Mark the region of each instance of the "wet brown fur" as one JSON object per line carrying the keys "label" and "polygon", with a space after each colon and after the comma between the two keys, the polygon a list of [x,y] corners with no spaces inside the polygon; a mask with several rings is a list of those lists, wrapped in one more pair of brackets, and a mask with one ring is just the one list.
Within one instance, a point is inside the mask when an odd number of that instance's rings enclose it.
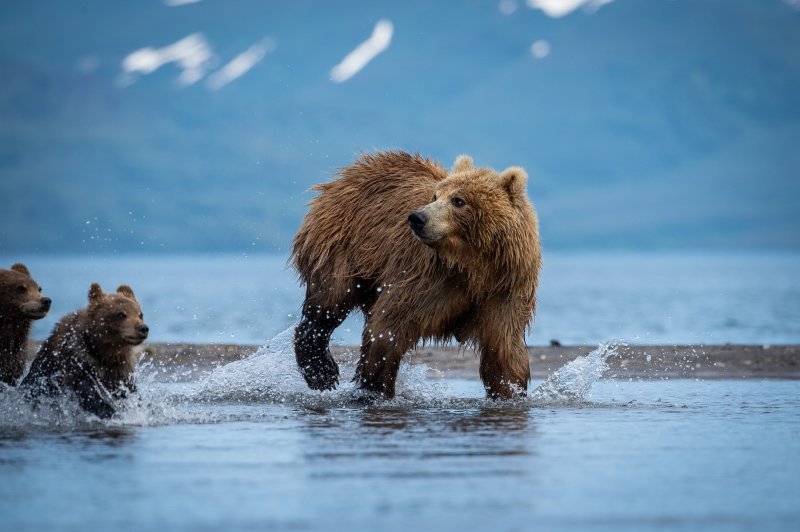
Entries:
{"label": "wet brown fur", "polygon": [[101,417],[110,417],[115,412],[115,401],[134,391],[133,373],[140,345],[147,337],[147,330],[138,301],[130,287],[122,284],[115,293],[104,293],[98,283],[90,287],[88,306],[61,319],[41,348],[21,386],[28,388],[32,395],[42,394],[51,395],[68,392],[74,393],[84,409]]}
{"label": "wet brown fur", "polygon": [[[309,386],[321,389],[335,387],[339,370],[326,354],[330,333],[354,307],[362,310],[366,318],[356,379],[361,390],[393,398],[401,356],[421,340],[443,341],[454,335],[458,341],[474,344],[481,352],[480,374],[489,397],[506,398],[525,392],[530,374],[523,333],[533,318],[541,257],[536,216],[524,190],[527,177],[521,168],[510,168],[501,173],[485,168],[474,168],[469,157],[459,157],[451,173],[437,163],[416,155],[396,151],[362,155],[352,166],[341,169],[339,179],[314,187],[321,193],[310,202],[310,208],[293,242],[292,260],[306,288],[303,317],[296,333],[296,355]],[[416,210],[427,213],[436,240],[425,244],[409,229],[408,214]],[[454,196],[466,202],[459,208],[452,204]]]}
{"label": "wet brown fur", "polygon": [[0,381],[11,386],[16,385],[24,371],[26,359],[26,346],[32,321],[43,318],[50,309],[50,299],[42,295],[41,288],[31,276],[27,268],[22,264],[15,264],[9,269],[0,269]]}

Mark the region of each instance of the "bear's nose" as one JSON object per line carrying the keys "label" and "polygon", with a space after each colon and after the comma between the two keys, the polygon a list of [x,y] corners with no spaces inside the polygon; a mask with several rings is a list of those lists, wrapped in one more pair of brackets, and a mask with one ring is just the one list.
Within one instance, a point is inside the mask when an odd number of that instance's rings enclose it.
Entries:
{"label": "bear's nose", "polygon": [[146,325],[142,325],[137,328],[137,332],[142,336],[147,336],[149,331],[149,327]]}
{"label": "bear's nose", "polygon": [[424,214],[418,211],[415,211],[409,214],[408,220],[409,224],[414,232],[418,232],[424,227],[427,220]]}
{"label": "bear's nose", "polygon": [[44,298],[41,298],[40,303],[43,308],[48,309],[50,308],[52,302],[50,298],[46,297],[42,297]]}

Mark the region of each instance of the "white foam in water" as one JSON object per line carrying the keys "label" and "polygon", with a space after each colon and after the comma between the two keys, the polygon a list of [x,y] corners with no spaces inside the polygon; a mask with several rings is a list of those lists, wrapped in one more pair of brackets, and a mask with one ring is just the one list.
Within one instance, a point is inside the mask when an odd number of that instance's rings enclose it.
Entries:
{"label": "white foam in water", "polygon": [[[352,381],[355,371],[354,364],[340,364],[339,386],[334,390],[320,392],[309,389],[297,367],[293,345],[294,325],[277,335],[268,343],[251,356],[245,359],[229,363],[216,369],[200,382],[194,396],[196,400],[214,402],[273,402],[305,404],[317,404],[322,403],[343,405],[350,402],[354,386]],[[399,400],[410,400],[443,396],[447,387],[439,383],[434,383],[427,378],[428,367],[403,364],[399,372],[396,387],[396,395]]]}
{"label": "white foam in water", "polygon": [[[223,365],[194,381],[180,382],[181,375],[169,373],[168,369],[152,364],[139,366],[136,376],[138,393],[121,403],[117,414],[110,420],[101,420],[83,411],[70,396],[40,399],[34,406],[17,389],[0,385],[0,427],[7,428],[45,430],[75,429],[96,426],[141,426],[177,423],[213,423],[231,420],[264,420],[270,406],[285,405],[324,407],[358,407],[352,403],[354,362],[340,364],[340,386],[335,390],[320,392],[309,389],[297,368],[294,354],[292,326],[280,333],[250,357]],[[606,361],[623,344],[612,342],[600,346],[590,354],[576,358],[559,369],[525,398],[512,403],[531,406],[580,403],[607,368]],[[422,364],[402,364],[398,376],[395,399],[378,404],[416,408],[479,406],[488,402],[482,397],[467,397],[455,395],[445,379],[430,378],[431,368]],[[159,381],[165,374],[174,378],[172,382]]]}
{"label": "white foam in water", "polygon": [[57,430],[63,428],[73,429],[90,427],[95,424],[97,418],[83,411],[76,401],[68,396],[48,397],[40,398],[34,403],[23,393],[18,389],[0,383],[0,428],[9,429]]}
{"label": "white foam in water", "polygon": [[[273,402],[305,404],[316,403],[340,404],[349,403],[353,389],[352,379],[355,369],[353,365],[340,364],[340,386],[335,390],[320,392],[309,390],[304,380],[297,369],[294,355],[292,326],[276,336],[250,357],[221,366],[202,379],[190,398],[197,401],[210,402]],[[583,402],[593,384],[599,380],[607,369],[606,360],[617,352],[621,342],[610,342],[601,345],[588,355],[577,357],[555,372],[529,395],[528,400],[535,405]],[[406,405],[440,403],[449,399],[451,391],[445,380],[431,380],[428,375],[432,369],[422,364],[402,364],[398,376],[394,402]]]}
{"label": "white foam in water", "polygon": [[293,337],[294,325],[277,335],[250,357],[223,365],[215,369],[206,377],[200,381],[195,397],[200,400],[209,401],[265,401],[284,400],[290,396],[303,393],[308,388],[296,367],[293,346]]}
{"label": "white foam in water", "polygon": [[622,344],[615,341],[602,344],[596,349],[587,355],[577,357],[560,368],[534,390],[530,393],[530,399],[534,404],[573,403],[583,401],[594,383],[601,379],[603,374],[608,368],[606,362],[609,357],[617,354],[618,349]]}

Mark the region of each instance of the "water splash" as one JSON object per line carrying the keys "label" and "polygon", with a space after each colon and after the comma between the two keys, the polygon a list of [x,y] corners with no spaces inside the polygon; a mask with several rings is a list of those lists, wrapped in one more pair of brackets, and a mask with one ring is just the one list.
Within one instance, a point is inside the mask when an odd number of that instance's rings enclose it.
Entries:
{"label": "water splash", "polygon": [[[181,423],[217,423],[227,421],[269,421],[276,411],[287,406],[305,408],[364,408],[352,402],[356,354],[340,364],[340,386],[335,390],[320,392],[309,389],[297,368],[294,355],[292,326],[277,335],[253,355],[206,371],[187,380],[186,375],[166,365],[151,362],[137,367],[136,378],[138,392],[119,404],[119,410],[111,420],[101,420],[81,410],[76,401],[68,395],[41,399],[33,404],[17,389],[0,386],[0,428],[35,430],[71,430],[96,427],[148,426]],[[606,360],[617,353],[621,343],[611,342],[600,346],[589,354],[576,358],[559,369],[525,398],[499,402],[488,401],[477,390],[461,397],[451,386],[455,385],[424,364],[402,364],[398,375],[395,399],[375,403],[376,408],[424,409],[527,408],[542,406],[587,404],[585,397],[607,368]]]}
{"label": "water splash", "polygon": [[308,388],[296,368],[293,347],[293,337],[294,327],[290,327],[278,334],[254,354],[244,359],[231,362],[215,369],[200,381],[194,396],[197,400],[212,402],[227,401],[267,401],[284,400],[289,396],[303,393]]}
{"label": "water splash", "polygon": [[593,384],[597,382],[608,368],[606,362],[609,357],[617,354],[620,347],[625,346],[621,342],[613,341],[601,345],[589,354],[577,357],[560,368],[552,374],[530,394],[530,399],[534,404],[573,403],[584,401]]}
{"label": "water splash", "polygon": [[[353,362],[340,365],[340,386],[335,390],[320,392],[309,390],[296,367],[293,346],[293,326],[274,337],[271,341],[250,357],[218,367],[202,380],[188,399],[204,402],[235,402],[244,403],[275,402],[308,405],[351,406],[352,380],[355,370]],[[601,345],[589,354],[577,357],[560,368],[529,394],[525,402],[535,405],[583,402],[592,387],[608,368],[606,362],[609,357],[618,354],[618,349],[625,345],[617,340]],[[402,364],[398,375],[395,400],[385,402],[410,406],[440,404],[452,399],[446,379],[431,378],[432,369],[424,364]]]}
{"label": "water splash", "polygon": [[[306,406],[352,406],[352,394],[354,390],[353,377],[355,373],[355,360],[350,360],[340,364],[340,384],[337,389],[322,392],[310,390],[297,368],[293,342],[295,325],[280,333],[250,357],[220,366],[201,380],[191,399],[204,402],[233,402],[244,403],[275,402],[295,404]],[[400,369],[396,384],[396,401],[410,401],[443,396],[446,392],[447,386],[428,378],[429,367],[403,364]]]}

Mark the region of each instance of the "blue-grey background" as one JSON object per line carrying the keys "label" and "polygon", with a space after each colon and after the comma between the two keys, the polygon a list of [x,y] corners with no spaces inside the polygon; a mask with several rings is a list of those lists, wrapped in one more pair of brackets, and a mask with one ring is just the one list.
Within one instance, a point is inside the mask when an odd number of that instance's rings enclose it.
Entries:
{"label": "blue-grey background", "polygon": [[[529,192],[540,214],[543,242],[547,250],[800,250],[800,149],[800,14],[796,2],[780,0],[672,0],[592,2],[560,18],[517,1],[296,1],[288,2],[209,0],[172,7],[165,1],[30,0],[0,3],[0,249],[1,253],[228,252],[285,252],[301,218],[313,183],[324,181],[363,150],[399,148],[419,152],[450,164],[460,152],[470,153],[478,164],[496,167],[522,165],[531,173]],[[199,31],[214,54],[205,78],[186,88],[176,82],[180,71],[173,63],[123,84],[122,60],[142,47],[162,48]],[[379,19],[389,19],[395,27],[391,46],[351,79],[339,85],[330,80],[330,69],[368,36]],[[216,91],[208,89],[207,76],[251,46],[267,39],[275,48],[245,75]],[[530,46],[539,39],[550,44],[549,56],[535,59]]]}
{"label": "blue-grey background", "polygon": [[[87,418],[65,397],[32,405],[14,389],[0,389],[0,514],[8,530],[140,529],[395,530],[772,530],[798,530],[799,395],[797,381],[600,381],[583,403],[485,402],[479,381],[428,377],[424,367],[401,367],[397,401],[368,408],[352,407],[348,377],[336,392],[308,391],[294,364],[290,332],[273,337],[296,322],[303,292],[285,266],[288,245],[311,195],[306,191],[363,150],[398,148],[421,152],[449,164],[463,151],[485,166],[523,165],[531,175],[529,191],[539,211],[545,252],[537,316],[527,342],[592,343],[616,338],[635,343],[800,343],[800,186],[797,181],[800,114],[800,0],[658,0],[264,1],[207,0],[171,7],[180,0],[0,0],[0,268],[23,260],[54,302],[48,317],[35,323],[33,336],[43,339],[58,318],[84,304],[89,283],[133,285],[151,329],[150,341],[266,343],[261,355],[230,364],[189,382],[178,365],[139,365],[136,397],[107,424]],[[123,75],[123,60],[138,49],[166,47],[198,33],[212,55],[198,82],[183,88],[174,63],[136,78]],[[395,25],[390,47],[341,85],[330,81],[330,69],[369,35],[381,18]],[[215,91],[207,80],[242,52],[267,42],[272,50],[246,74]],[[350,318],[334,334],[339,343],[358,343],[358,318]],[[525,4],[555,7],[585,4],[559,18]],[[572,382],[583,388],[598,378],[590,366]]]}

